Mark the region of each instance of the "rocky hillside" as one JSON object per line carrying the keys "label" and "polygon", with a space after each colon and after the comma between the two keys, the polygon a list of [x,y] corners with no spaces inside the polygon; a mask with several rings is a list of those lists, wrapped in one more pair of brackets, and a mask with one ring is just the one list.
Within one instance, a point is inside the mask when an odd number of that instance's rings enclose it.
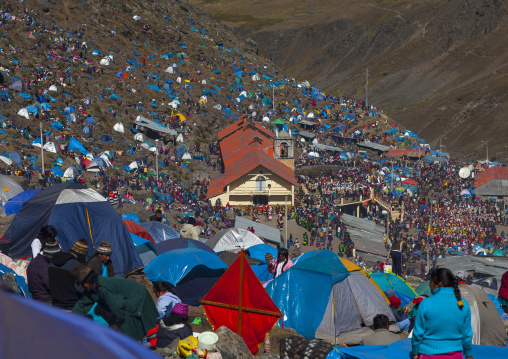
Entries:
{"label": "rocky hillside", "polygon": [[[150,155],[149,148],[161,135],[140,129],[143,135],[139,140],[134,140],[133,121],[140,115],[159,122],[183,134],[183,143],[192,149],[191,154],[199,156],[199,149],[205,150],[218,131],[243,113],[256,99],[254,94],[272,93],[267,76],[284,75],[269,61],[257,55],[251,46],[240,40],[227,29],[199,9],[173,1],[161,3],[131,1],[27,0],[22,2],[11,0],[0,3],[0,81],[5,87],[0,93],[0,153],[20,152],[25,167],[30,163],[41,167],[40,149],[29,145],[39,137],[39,123],[42,122],[46,142],[53,141],[57,146],[68,142],[71,136],[81,141],[86,149],[96,155],[104,151],[121,153],[109,173],[115,173],[133,161],[145,158]],[[72,165],[80,167],[74,158],[47,151],[45,155],[46,170],[59,157],[64,159],[63,169]],[[259,113],[272,105],[263,105],[259,97],[255,110]],[[163,142],[173,151],[172,137],[164,135]],[[242,90],[249,92],[240,103],[233,103]],[[123,123],[124,133],[113,131],[113,125]],[[10,86],[20,79],[24,88],[14,89]],[[112,135],[112,141],[102,141],[98,139],[103,135]],[[171,162],[169,172],[183,172]],[[291,96],[295,92],[290,88],[284,90],[284,95]],[[247,72],[257,73],[259,78],[254,81]],[[18,112],[26,108],[29,113]],[[7,168],[2,161],[0,167]]]}
{"label": "rocky hillside", "polygon": [[260,1],[232,0],[225,1],[189,0],[194,4],[201,6],[214,17],[234,29],[238,35],[251,39],[259,45],[259,53],[266,56],[299,80],[308,79],[313,84],[331,93],[352,94],[364,100],[366,71],[369,70],[369,102],[382,106],[393,118],[428,140],[436,149],[441,141],[448,151],[464,159],[485,159],[487,141],[490,160],[508,161],[508,147],[505,140],[508,129],[507,113],[508,107],[508,3],[503,0],[440,1],[344,0],[337,1],[315,0],[282,0]]}

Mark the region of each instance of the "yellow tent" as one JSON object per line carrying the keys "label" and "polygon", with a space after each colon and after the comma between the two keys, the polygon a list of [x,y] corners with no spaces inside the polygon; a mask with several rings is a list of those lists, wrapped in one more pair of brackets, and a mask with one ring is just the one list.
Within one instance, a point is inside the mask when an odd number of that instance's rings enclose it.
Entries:
{"label": "yellow tent", "polygon": [[206,100],[202,98],[203,99],[201,99],[198,101],[199,105],[205,105],[206,104]]}
{"label": "yellow tent", "polygon": [[341,257],[339,257],[339,258],[348,271],[352,272],[355,271],[359,271],[367,277],[371,282],[380,292],[387,303],[389,306],[390,302],[386,296],[383,291],[379,286],[370,276],[370,275],[365,272],[362,268],[350,261]]}
{"label": "yellow tent", "polygon": [[183,114],[179,113],[175,115],[178,117],[179,117],[180,121],[186,121],[186,118]]}

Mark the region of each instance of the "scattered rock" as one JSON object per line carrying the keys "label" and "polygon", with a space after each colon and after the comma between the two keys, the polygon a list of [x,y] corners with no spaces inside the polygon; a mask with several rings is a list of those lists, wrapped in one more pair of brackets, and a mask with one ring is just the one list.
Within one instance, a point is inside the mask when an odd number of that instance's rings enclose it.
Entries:
{"label": "scattered rock", "polygon": [[221,326],[216,332],[219,338],[219,339],[216,345],[221,354],[223,359],[247,359],[254,358],[247,346],[242,337],[235,333],[225,326]]}

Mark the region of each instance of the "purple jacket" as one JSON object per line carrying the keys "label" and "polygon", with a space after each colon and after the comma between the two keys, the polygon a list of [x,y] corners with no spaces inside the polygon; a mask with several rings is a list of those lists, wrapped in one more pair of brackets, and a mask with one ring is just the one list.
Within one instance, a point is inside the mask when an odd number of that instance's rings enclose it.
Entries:
{"label": "purple jacket", "polygon": [[50,261],[45,255],[39,255],[31,261],[27,268],[27,280],[28,286],[34,300],[46,302],[51,302],[52,299],[49,290],[49,277],[48,270]]}

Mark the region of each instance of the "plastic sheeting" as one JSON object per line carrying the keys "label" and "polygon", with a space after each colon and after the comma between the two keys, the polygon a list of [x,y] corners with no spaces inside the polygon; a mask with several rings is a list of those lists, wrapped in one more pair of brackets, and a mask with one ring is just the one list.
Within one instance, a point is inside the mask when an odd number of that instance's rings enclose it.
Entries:
{"label": "plastic sheeting", "polygon": [[[336,347],[333,351],[329,353],[326,359],[407,359],[410,357],[411,349],[411,339],[402,339],[390,345],[383,345],[363,346],[340,348]],[[473,357],[476,359],[484,359],[501,358],[506,357],[508,353],[508,349],[504,348],[488,346],[473,345]]]}
{"label": "plastic sheeting", "polygon": [[[71,356],[75,359],[86,359],[90,358],[103,359],[161,359],[158,355],[148,350],[135,341],[120,333],[95,323],[87,318],[71,314],[36,301],[28,301],[19,296],[0,290],[0,316],[2,320],[0,327],[0,358],[26,358],[39,359],[51,357],[64,358]],[[56,337],[59,341],[54,345],[49,345]]]}
{"label": "plastic sheeting", "polygon": [[158,243],[168,240],[180,237],[180,234],[176,230],[169,226],[163,223],[155,221],[146,222],[140,223],[140,226],[147,230],[152,236],[155,242]]}
{"label": "plastic sheeting", "polygon": [[338,256],[329,250],[306,252],[300,258],[295,265],[267,285],[266,290],[272,299],[283,314],[282,321],[284,326],[295,329],[299,334],[309,338],[314,338],[317,329],[321,323],[327,307],[333,285],[344,280],[350,273],[341,262]]}
{"label": "plastic sheeting", "polygon": [[128,219],[136,223],[140,224],[140,220],[137,214],[133,213],[126,213],[121,216],[123,220],[124,219]]}

